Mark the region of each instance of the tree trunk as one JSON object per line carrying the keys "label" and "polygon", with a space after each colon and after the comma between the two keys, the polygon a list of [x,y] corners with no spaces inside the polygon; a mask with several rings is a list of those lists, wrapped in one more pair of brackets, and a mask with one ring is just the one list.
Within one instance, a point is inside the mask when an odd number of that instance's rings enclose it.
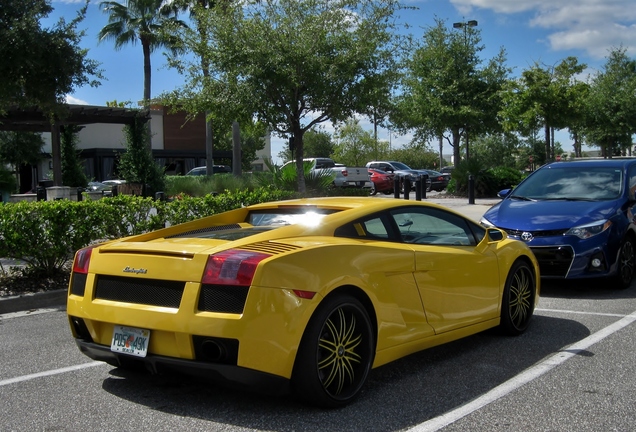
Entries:
{"label": "tree trunk", "polygon": [[547,122],[544,127],[545,137],[545,147],[546,163],[552,161],[551,155],[551,151],[550,138],[551,137],[549,124],[548,126]]}
{"label": "tree trunk", "polygon": [[[150,110],[151,98],[151,70],[150,51],[150,47],[149,43],[142,40],[142,46],[144,58],[144,107],[148,110]],[[146,145],[149,151],[152,151],[152,129],[151,124],[152,120],[147,122],[146,126],[148,130],[147,139]]]}
{"label": "tree trunk", "polygon": [[296,153],[296,166],[298,179],[298,191],[303,195],[306,191],[306,185],[304,175],[304,165],[303,160],[304,156],[303,141],[302,131],[301,131],[300,127],[295,127],[294,130],[293,140]]}
{"label": "tree trunk", "polygon": [[452,142],[453,150],[453,162],[454,166],[457,166],[461,160],[460,155],[460,146],[461,136],[458,128],[451,130],[452,134],[452,138],[453,144]]}

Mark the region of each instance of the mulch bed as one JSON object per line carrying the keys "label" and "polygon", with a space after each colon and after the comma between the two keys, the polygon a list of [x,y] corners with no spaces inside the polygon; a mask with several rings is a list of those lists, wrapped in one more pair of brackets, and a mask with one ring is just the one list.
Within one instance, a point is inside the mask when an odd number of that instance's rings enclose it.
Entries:
{"label": "mulch bed", "polygon": [[36,293],[64,289],[68,287],[70,275],[70,263],[62,271],[53,275],[45,276],[26,271],[24,267],[8,267],[4,266],[0,273],[0,297],[13,296],[31,293]]}

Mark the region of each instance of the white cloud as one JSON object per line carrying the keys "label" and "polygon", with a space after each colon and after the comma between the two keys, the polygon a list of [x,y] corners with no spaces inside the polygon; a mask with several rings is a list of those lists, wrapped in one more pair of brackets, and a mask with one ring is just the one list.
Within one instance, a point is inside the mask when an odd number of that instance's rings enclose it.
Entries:
{"label": "white cloud", "polygon": [[89,103],[85,101],[74,97],[70,95],[66,95],[65,99],[68,104],[83,105],[89,105]]}
{"label": "white cloud", "polygon": [[522,1],[504,0],[449,0],[461,13],[468,14],[477,9],[487,9],[499,14],[529,13],[528,25],[546,29],[550,33],[546,36],[551,48],[556,51],[575,49],[584,51],[594,58],[604,58],[612,48],[622,46],[628,49],[629,55],[636,55],[636,9],[633,0],[526,0]]}

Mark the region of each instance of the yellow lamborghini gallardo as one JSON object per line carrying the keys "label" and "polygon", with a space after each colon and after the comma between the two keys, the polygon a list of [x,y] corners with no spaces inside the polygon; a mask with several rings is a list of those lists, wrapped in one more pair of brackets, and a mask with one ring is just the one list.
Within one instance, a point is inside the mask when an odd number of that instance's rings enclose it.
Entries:
{"label": "yellow lamborghini gallardo", "polygon": [[510,239],[497,228],[486,228],[446,208],[425,202],[359,197],[290,200],[250,206],[145,234],[115,240],[77,251],[69,285],[67,309],[70,326],[79,349],[88,356],[122,368],[143,364],[153,373],[179,371],[278,393],[291,391],[310,404],[335,408],[353,401],[360,392],[371,369],[424,349],[495,327],[513,336],[526,330],[539,298],[539,266],[525,243]]}

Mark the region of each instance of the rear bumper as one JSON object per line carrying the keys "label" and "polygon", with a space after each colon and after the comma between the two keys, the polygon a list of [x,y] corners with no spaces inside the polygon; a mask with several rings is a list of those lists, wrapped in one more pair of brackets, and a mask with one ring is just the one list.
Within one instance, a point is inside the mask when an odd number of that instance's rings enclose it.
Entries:
{"label": "rear bumper", "polygon": [[142,365],[152,373],[159,374],[177,372],[202,378],[212,381],[248,390],[255,390],[269,394],[276,395],[288,394],[290,390],[289,380],[283,377],[233,365],[211,363],[193,360],[187,360],[149,354],[146,358],[142,358],[113,352],[108,347],[76,338],[75,341],[81,352],[93,360],[102,361],[117,367],[124,367],[137,364]]}

